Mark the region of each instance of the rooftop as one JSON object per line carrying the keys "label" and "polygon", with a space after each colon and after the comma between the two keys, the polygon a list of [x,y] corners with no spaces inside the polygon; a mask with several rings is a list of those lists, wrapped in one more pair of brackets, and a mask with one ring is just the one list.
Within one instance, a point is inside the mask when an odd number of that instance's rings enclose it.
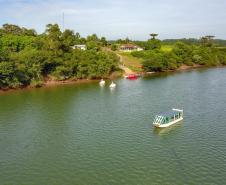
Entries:
{"label": "rooftop", "polygon": [[158,116],[169,117],[173,116],[179,113],[180,112],[172,110],[168,112],[159,113]]}
{"label": "rooftop", "polygon": [[125,44],[120,46],[122,47],[120,48],[137,48],[138,46],[131,44]]}

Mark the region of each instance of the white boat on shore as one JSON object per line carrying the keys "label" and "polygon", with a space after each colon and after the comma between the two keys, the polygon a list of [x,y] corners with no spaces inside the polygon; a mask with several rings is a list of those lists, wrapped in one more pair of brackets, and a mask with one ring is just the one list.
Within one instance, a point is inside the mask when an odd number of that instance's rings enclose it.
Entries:
{"label": "white boat on shore", "polygon": [[153,123],[154,126],[159,128],[163,128],[168,127],[174,124],[183,120],[183,110],[175,109],[171,109],[173,110],[169,112],[163,113],[156,115]]}

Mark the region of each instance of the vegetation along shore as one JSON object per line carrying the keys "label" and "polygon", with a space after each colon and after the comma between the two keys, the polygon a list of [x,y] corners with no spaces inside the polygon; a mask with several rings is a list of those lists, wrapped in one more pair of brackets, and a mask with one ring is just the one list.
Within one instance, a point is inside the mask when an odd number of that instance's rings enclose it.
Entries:
{"label": "vegetation along shore", "polygon": [[157,39],[158,34],[150,34],[151,38],[146,41],[133,41],[127,38],[114,41],[107,41],[105,37],[100,38],[95,34],[82,38],[80,34],[68,29],[61,31],[57,24],[48,24],[44,33],[39,34],[34,30],[21,27],[9,24],[4,24],[0,29],[0,90],[5,90],[29,87],[40,87],[44,85],[52,85],[66,83],[82,82],[102,78],[113,78],[121,75],[124,71],[127,73],[135,73],[158,72],[182,70],[199,67],[220,66],[226,65],[226,41],[222,40],[217,40],[212,36],[206,36],[199,39],[162,40]]}

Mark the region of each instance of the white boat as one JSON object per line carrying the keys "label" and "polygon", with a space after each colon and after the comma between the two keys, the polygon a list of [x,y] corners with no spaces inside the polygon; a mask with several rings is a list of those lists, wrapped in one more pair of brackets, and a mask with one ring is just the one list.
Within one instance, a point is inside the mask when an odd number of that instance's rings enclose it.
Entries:
{"label": "white boat", "polygon": [[171,109],[173,110],[169,112],[163,113],[156,115],[154,120],[153,124],[155,127],[164,128],[172,125],[183,120],[183,110],[177,109]]}
{"label": "white boat", "polygon": [[104,86],[105,84],[105,82],[102,78],[101,81],[99,83],[100,86]]}
{"label": "white boat", "polygon": [[116,85],[112,80],[112,82],[109,87],[112,89],[116,87]]}

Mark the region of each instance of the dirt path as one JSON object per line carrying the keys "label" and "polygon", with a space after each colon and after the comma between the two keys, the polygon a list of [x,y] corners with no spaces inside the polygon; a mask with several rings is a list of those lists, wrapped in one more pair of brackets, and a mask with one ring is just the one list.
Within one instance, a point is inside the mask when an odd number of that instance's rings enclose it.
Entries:
{"label": "dirt path", "polygon": [[135,72],[128,68],[122,65],[119,66],[123,71],[124,69],[125,75],[134,74],[135,74]]}
{"label": "dirt path", "polygon": [[125,75],[134,74],[136,73],[130,69],[123,64],[123,56],[122,56],[119,54],[116,55],[120,58],[120,65],[119,66],[123,71],[124,69]]}
{"label": "dirt path", "polygon": [[[124,73],[126,76],[132,74],[136,74],[136,72],[132,71],[132,70],[125,66],[124,61],[125,60],[124,57],[116,52],[114,52],[118,57],[119,57],[120,61],[119,67],[124,71]],[[108,48],[103,48],[104,50],[109,52],[113,52],[112,50]]]}

